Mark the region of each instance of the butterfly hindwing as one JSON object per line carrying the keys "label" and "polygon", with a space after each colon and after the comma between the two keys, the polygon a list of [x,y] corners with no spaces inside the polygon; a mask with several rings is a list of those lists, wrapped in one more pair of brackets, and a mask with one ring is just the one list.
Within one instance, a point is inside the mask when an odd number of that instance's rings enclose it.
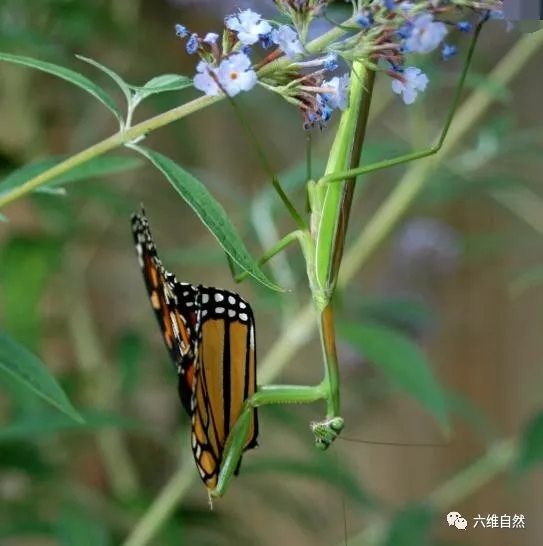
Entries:
{"label": "butterfly hindwing", "polygon": [[[223,458],[226,441],[244,406],[245,401],[256,392],[256,362],[254,318],[250,305],[237,294],[223,290],[199,286],[201,301],[201,316],[200,337],[198,348],[198,361],[194,383],[192,445],[194,457],[202,479],[208,488],[212,489],[216,486]],[[244,444],[245,451],[257,446],[258,425],[257,410],[253,408],[248,435]]]}

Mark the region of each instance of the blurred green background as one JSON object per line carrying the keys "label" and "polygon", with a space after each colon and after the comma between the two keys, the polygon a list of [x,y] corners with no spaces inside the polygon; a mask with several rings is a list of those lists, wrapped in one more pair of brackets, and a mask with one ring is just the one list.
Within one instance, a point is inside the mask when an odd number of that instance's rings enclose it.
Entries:
{"label": "blurred green background", "polygon": [[[426,190],[400,226],[337,298],[340,320],[373,320],[400,332],[424,349],[435,372],[449,392],[455,427],[450,439],[443,437],[432,417],[388,383],[381,373],[349,344],[341,341],[344,436],[326,454],[314,450],[308,423],[323,416],[324,406],[262,408],[260,447],[245,457],[242,472],[212,512],[188,451],[188,423],[177,398],[176,380],[145,292],[132,243],[129,215],[144,202],[163,261],[182,280],[237,290],[251,302],[256,316],[259,361],[271,358],[268,351],[297,333],[306,340],[281,373],[280,382],[309,384],[320,380],[322,369],[319,338],[297,323],[298,311],[308,300],[303,261],[296,248],[274,261],[269,272],[292,291],[280,296],[250,282],[235,286],[219,246],[160,174],[142,161],[140,168],[67,186],[67,195],[34,194],[3,209],[10,222],[0,224],[0,320],[1,328],[41,357],[88,421],[80,428],[7,379],[0,390],[0,542],[1,546],[120,545],[180,465],[189,467],[193,480],[171,516],[151,543],[161,545],[356,545],[356,534],[405,504],[418,501],[481,454],[495,438],[516,434],[541,406],[542,380],[543,261],[542,139],[542,40],[531,50],[518,48],[523,36],[494,21],[483,32],[465,95],[478,91],[491,105],[480,117],[475,104],[463,138],[432,173],[409,171],[402,166],[367,177],[357,190],[348,240],[355,241],[370,216],[404,174],[430,177]],[[199,32],[220,30],[223,16],[238,7],[207,2],[106,0],[3,0],[0,4],[0,50],[62,64],[82,73],[119,95],[104,75],[73,57],[78,53],[110,67],[136,86],[163,72],[192,75],[195,64],[173,32],[178,21]],[[152,134],[146,142],[196,174],[224,206],[255,257],[292,227],[234,113],[226,101]],[[98,102],[60,79],[20,66],[0,62],[0,177],[44,157],[72,154],[116,132],[116,120]],[[390,93],[390,80],[380,77],[364,159],[367,163],[425,146],[441,128],[461,65],[459,57],[448,63],[425,61],[432,80],[424,100],[408,109]],[[468,528],[464,533],[445,525],[445,513],[434,521],[431,532],[435,542],[501,546],[538,544],[541,535],[542,475],[536,470],[528,480],[501,476],[452,507],[472,523],[477,514],[525,514],[526,530]],[[306,143],[301,117],[276,97],[258,90],[238,100],[270,162],[299,206],[303,207]],[[198,96],[191,89],[150,98],[137,112],[137,122]],[[313,132],[312,153],[314,173],[321,172],[334,131]],[[516,72],[509,82],[492,70],[512,54]],[[467,48],[466,36],[455,36],[463,52]],[[420,544],[405,537],[395,544]],[[113,156],[134,157],[122,149]]]}

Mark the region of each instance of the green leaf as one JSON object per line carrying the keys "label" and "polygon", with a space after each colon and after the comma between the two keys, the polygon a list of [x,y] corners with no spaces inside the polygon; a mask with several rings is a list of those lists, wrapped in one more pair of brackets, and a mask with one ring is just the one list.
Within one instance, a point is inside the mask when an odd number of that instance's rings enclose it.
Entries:
{"label": "green leaf", "polygon": [[39,309],[44,292],[51,276],[58,267],[61,247],[59,241],[51,238],[28,235],[19,235],[7,240],[0,253],[0,262],[3,266],[0,270],[0,291],[5,311],[3,324],[5,329],[32,350],[35,348],[40,336],[40,330],[42,319]]}
{"label": "green leaf", "polygon": [[362,315],[368,318],[368,320],[382,323],[399,328],[409,328],[417,330],[423,329],[432,323],[433,316],[431,310],[421,302],[414,299],[389,299],[385,298],[363,299],[359,301],[355,301],[350,293],[341,295],[347,297],[346,303],[350,310],[354,310],[358,316]]}
{"label": "green leaf", "polygon": [[478,406],[475,405],[470,398],[460,393],[449,390],[447,397],[448,406],[450,414],[454,415],[463,420],[472,428],[474,433],[477,433],[479,438],[490,443],[500,437],[500,433],[499,429]]}
{"label": "green leaf", "polygon": [[144,427],[141,423],[123,416],[107,412],[84,410],[79,413],[81,420],[77,422],[60,413],[44,412],[27,417],[18,419],[0,429],[0,444],[17,440],[25,440],[34,441],[38,438],[50,436],[65,431],[83,430],[87,431],[109,427],[144,431]]}
{"label": "green leaf", "polygon": [[103,72],[111,78],[119,87],[123,93],[129,103],[131,99],[131,93],[130,86],[115,72],[111,69],[94,60],[80,55],[76,55],[76,58],[93,66],[97,68]]}
{"label": "green leaf", "polygon": [[429,545],[429,530],[433,517],[431,511],[424,507],[415,507],[407,508],[398,512],[393,521],[389,529],[388,535],[384,544],[386,546],[400,546],[411,545],[422,546]]}
{"label": "green leaf", "polygon": [[339,324],[338,331],[340,337],[356,348],[370,361],[384,372],[392,383],[404,390],[430,411],[447,433],[449,429],[449,421],[447,413],[447,400],[445,395],[435,378],[425,357],[417,345],[407,337],[394,330],[374,324],[358,324]]}
{"label": "green leaf", "polygon": [[[33,191],[44,193],[51,193],[53,188],[71,183],[125,172],[141,166],[142,162],[139,158],[118,156],[106,156],[96,157],[51,180],[45,185]],[[0,182],[0,194],[11,190],[25,183],[66,160],[68,156],[57,156],[47,158],[24,166],[11,173]]]}
{"label": "green leaf", "polygon": [[0,60],[22,65],[48,73],[63,79],[86,91],[97,99],[111,111],[122,124],[123,118],[115,102],[109,94],[93,82],[84,76],[76,72],[61,66],[27,57],[9,54],[0,52]]}
{"label": "green leaf", "polygon": [[37,395],[78,423],[84,421],[73,406],[55,379],[39,359],[16,341],[4,333],[0,331],[0,377],[5,374],[15,379]]}
{"label": "green leaf", "polygon": [[130,86],[135,91],[134,100],[135,102],[139,102],[145,98],[155,94],[171,91],[175,91],[184,89],[188,87],[192,87],[192,79],[188,77],[174,74],[166,74],[152,78],[141,87]]}
{"label": "green leaf", "polygon": [[193,209],[205,225],[215,237],[224,250],[237,264],[265,286],[277,291],[284,291],[267,278],[258,265],[251,256],[223,208],[208,191],[203,184],[180,166],[170,159],[150,149],[134,146],[134,148],[148,158],[164,175],[189,206]]}
{"label": "green leaf", "polygon": [[539,412],[532,416],[524,429],[521,440],[519,454],[517,461],[516,468],[517,472],[525,472],[531,469],[535,466],[543,462],[543,412]]}

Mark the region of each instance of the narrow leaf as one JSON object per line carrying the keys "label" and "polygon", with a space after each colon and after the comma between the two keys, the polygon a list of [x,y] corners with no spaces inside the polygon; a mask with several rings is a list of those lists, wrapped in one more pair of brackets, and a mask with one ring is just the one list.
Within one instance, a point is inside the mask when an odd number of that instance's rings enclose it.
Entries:
{"label": "narrow leaf", "polygon": [[97,68],[103,72],[111,78],[119,87],[123,93],[127,100],[129,103],[131,99],[131,94],[130,87],[118,74],[111,69],[94,60],[80,55],[76,55],[76,58],[93,66]]}
{"label": "narrow leaf", "polygon": [[519,455],[517,461],[516,468],[518,472],[524,472],[543,462],[543,413],[539,412],[532,416],[525,428],[522,435]]}
{"label": "narrow leaf", "polygon": [[27,57],[9,54],[0,52],[0,60],[22,65],[48,73],[63,79],[86,91],[97,99],[109,109],[122,124],[122,115],[115,102],[109,94],[93,82],[84,76],[76,72],[61,66]]}
{"label": "narrow leaf", "polygon": [[82,418],[72,405],[62,389],[41,361],[24,347],[4,333],[0,331],[0,379],[3,373],[17,380],[33,392],[77,422],[83,422]]}
{"label": "narrow leaf", "polygon": [[[49,183],[35,190],[36,192],[51,193],[52,188],[70,183],[119,173],[134,169],[143,163],[137,158],[117,156],[99,156],[88,161],[51,180]],[[42,173],[64,161],[68,157],[56,156],[25,165],[10,174],[0,182],[0,194],[11,190],[23,184]]]}
{"label": "narrow leaf", "polygon": [[437,382],[425,357],[417,345],[408,338],[394,330],[375,324],[343,324],[338,327],[339,336],[356,348],[370,361],[387,375],[390,381],[412,396],[422,405],[429,410],[444,429],[448,430],[449,426],[446,396]]}
{"label": "narrow leaf", "polygon": [[132,88],[135,92],[135,100],[138,102],[151,95],[170,91],[175,91],[184,89],[188,87],[192,87],[192,79],[188,77],[174,74],[166,74],[154,78],[145,83],[144,86],[139,88],[132,86]]}
{"label": "narrow leaf", "polygon": [[195,212],[215,237],[224,250],[237,264],[265,286],[277,291],[284,291],[270,280],[269,280],[251,256],[223,208],[208,191],[204,185],[188,172],[168,158],[154,151],[140,147],[133,147],[148,158],[165,176],[174,188]]}

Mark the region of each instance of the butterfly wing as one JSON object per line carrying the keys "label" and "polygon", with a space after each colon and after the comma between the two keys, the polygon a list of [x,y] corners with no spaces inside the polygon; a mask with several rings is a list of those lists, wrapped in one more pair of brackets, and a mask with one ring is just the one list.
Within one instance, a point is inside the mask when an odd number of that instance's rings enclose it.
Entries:
{"label": "butterfly wing", "polygon": [[[210,489],[216,488],[227,438],[241,412],[245,401],[256,392],[256,362],[254,317],[250,305],[235,293],[200,286],[201,322],[197,354],[198,360],[194,382],[192,425],[192,447],[194,458],[203,482]],[[244,445],[244,451],[257,446],[258,427],[257,408],[252,411],[250,426]]]}
{"label": "butterfly wing", "polygon": [[196,357],[196,342],[198,338],[199,310],[197,288],[187,283],[178,282],[174,275],[165,270],[159,258],[152,237],[148,221],[142,208],[141,213],[132,215],[132,231],[140,265],[151,303],[160,326],[165,344],[179,376],[178,390],[184,408],[190,416]]}

